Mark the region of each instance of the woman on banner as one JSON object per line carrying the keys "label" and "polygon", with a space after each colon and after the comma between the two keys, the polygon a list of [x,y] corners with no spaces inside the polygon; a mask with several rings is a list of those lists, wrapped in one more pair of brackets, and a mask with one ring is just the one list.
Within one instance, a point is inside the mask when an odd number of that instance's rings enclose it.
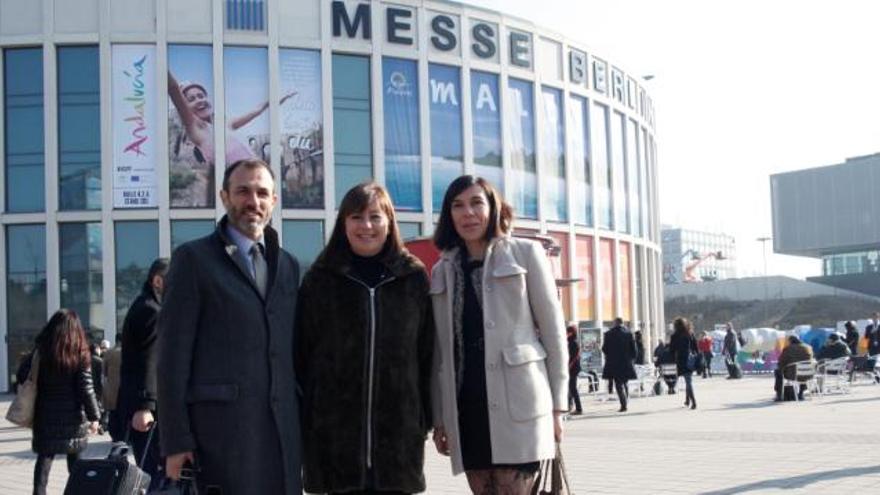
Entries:
{"label": "woman on banner", "polygon": [[52,463],[57,454],[66,455],[69,473],[87,444],[88,435],[97,433],[100,413],[94,389],[88,341],[77,314],[73,310],[60,309],[50,319],[36,339],[36,351],[39,355],[37,377],[37,396],[33,427],[32,449],[37,455],[34,471],[34,494],[45,494]]}
{"label": "woman on banner", "polygon": [[494,187],[484,179],[467,174],[452,182],[445,194],[433,243],[443,252],[432,272],[431,288],[436,334],[432,396],[435,445],[439,453],[451,456],[453,474],[465,472],[473,494],[503,493],[517,495],[530,493],[541,459],[552,459],[562,435],[561,415],[568,409],[568,376],[565,325],[550,263],[539,243],[511,237],[513,212]]}
{"label": "woman on banner", "polygon": [[430,423],[430,378],[434,336],[428,278],[423,264],[403,247],[390,196],[383,187],[371,181],[354,187],[344,195],[330,240],[302,281],[297,308],[296,372],[304,393],[302,427],[304,444],[303,487],[309,493],[407,494],[425,491],[423,468],[425,442]]}
{"label": "woman on banner", "polygon": [[[185,81],[180,84],[169,70],[168,75],[168,93],[179,115],[187,137],[193,144],[195,148],[196,159],[201,162],[215,163],[214,138],[214,110],[205,87],[197,82]],[[225,153],[226,163],[230,164],[243,159],[256,158],[256,151],[236,138],[233,133],[226,133],[225,140],[226,146]],[[248,124],[269,108],[269,101],[264,101],[254,109],[240,116],[231,118],[227,123],[229,130],[234,131]],[[297,92],[293,91],[282,97],[279,104],[283,104]]]}

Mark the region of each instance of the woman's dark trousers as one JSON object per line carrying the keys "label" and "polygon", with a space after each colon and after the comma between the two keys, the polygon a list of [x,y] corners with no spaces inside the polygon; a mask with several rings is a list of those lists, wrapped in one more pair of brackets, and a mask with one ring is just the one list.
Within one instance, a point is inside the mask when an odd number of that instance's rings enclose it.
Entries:
{"label": "woman's dark trousers", "polygon": [[687,372],[682,375],[684,379],[686,388],[686,404],[693,404],[693,407],[696,408],[696,402],[694,394],[693,386],[692,381],[693,376],[692,372]]}
{"label": "woman's dark trousers", "polygon": [[[33,495],[45,495],[49,476],[55,454],[38,454],[34,470],[34,484]],[[67,456],[67,466],[69,474],[72,470],[73,466],[79,458],[79,453],[69,453]]]}
{"label": "woman's dark trousers", "polygon": [[578,377],[576,372],[570,372],[569,377],[569,409],[571,406],[572,402],[574,402],[576,412],[582,412],[582,405],[580,400],[579,393],[577,387],[577,383]]}

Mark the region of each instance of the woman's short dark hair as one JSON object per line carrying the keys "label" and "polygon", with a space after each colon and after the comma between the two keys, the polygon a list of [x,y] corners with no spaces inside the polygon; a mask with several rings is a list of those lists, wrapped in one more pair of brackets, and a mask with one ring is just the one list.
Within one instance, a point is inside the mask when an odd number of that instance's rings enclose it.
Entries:
{"label": "woman's short dark hair", "polygon": [[692,333],[692,327],[690,322],[686,318],[682,317],[679,317],[674,320],[673,324],[674,330],[674,334],[688,334]]}
{"label": "woman's short dark hair", "polygon": [[461,175],[450,184],[445,193],[437,226],[434,235],[434,244],[440,251],[463,246],[463,241],[455,229],[451,214],[452,201],[465,190],[475,185],[480,186],[485,193],[490,210],[489,215],[489,221],[486,234],[486,241],[507,234],[511,230],[513,219],[513,209],[502,197],[495,187],[484,178],[472,175]]}
{"label": "woman's short dark hair", "polygon": [[372,181],[359,184],[351,188],[342,199],[332,233],[327,245],[319,255],[318,260],[327,263],[335,263],[351,252],[351,247],[346,234],[345,223],[346,218],[353,214],[360,213],[369,206],[374,200],[381,211],[388,217],[388,235],[382,250],[383,256],[387,261],[401,254],[405,249],[399,233],[393,203],[387,190],[377,183]]}
{"label": "woman's short dark hair", "polygon": [[142,286],[142,290],[147,291],[152,290],[152,280],[157,275],[165,276],[167,272],[170,262],[169,258],[156,258],[149,268],[147,276]]}
{"label": "woman's short dark hair", "polygon": [[72,373],[84,368],[89,369],[91,365],[91,360],[88,340],[80,320],[76,312],[72,310],[62,308],[55,312],[37,337],[37,343],[41,357],[50,367],[63,372]]}

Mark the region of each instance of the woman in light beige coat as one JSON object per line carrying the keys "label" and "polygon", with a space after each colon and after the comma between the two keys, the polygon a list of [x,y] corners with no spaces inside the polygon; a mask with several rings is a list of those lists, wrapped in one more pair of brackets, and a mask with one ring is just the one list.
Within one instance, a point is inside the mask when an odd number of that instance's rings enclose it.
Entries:
{"label": "woman in light beige coat", "polygon": [[476,494],[492,493],[529,494],[540,460],[555,457],[555,442],[561,439],[561,415],[567,408],[567,352],[564,321],[549,261],[539,243],[510,237],[512,210],[489,183],[471,175],[456,178],[446,192],[434,240],[443,255],[432,271],[431,291],[437,336],[432,379],[434,440],[439,453],[451,456],[453,473],[466,472],[471,490]]}

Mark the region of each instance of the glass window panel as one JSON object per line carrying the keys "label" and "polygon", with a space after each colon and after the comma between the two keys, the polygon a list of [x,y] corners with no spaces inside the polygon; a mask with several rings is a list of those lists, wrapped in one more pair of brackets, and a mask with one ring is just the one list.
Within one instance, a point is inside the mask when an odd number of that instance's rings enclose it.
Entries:
{"label": "glass window panel", "polygon": [[639,192],[640,182],[638,165],[637,160],[637,149],[638,127],[635,121],[631,120],[627,120],[625,140],[626,154],[627,190],[627,217],[630,222],[631,232],[636,236],[641,236],[640,219],[640,207]]}
{"label": "glass window panel", "polygon": [[435,64],[429,64],[429,71],[431,146],[432,203],[434,212],[439,212],[445,192],[451,182],[463,173],[463,141],[461,107],[460,68]]}
{"label": "glass window panel", "polygon": [[572,219],[576,224],[592,226],[592,195],[587,129],[587,99],[575,96],[568,99],[568,108],[570,128],[568,133],[571,153],[570,157],[572,180],[574,184],[574,190]]}
{"label": "glass window panel", "polygon": [[281,147],[281,162],[282,202],[283,208],[324,208],[324,170],[322,96],[322,85],[320,51],[314,50],[280,49],[281,101],[279,108]]}
{"label": "glass window panel", "polygon": [[131,304],[140,292],[142,285],[146,279],[149,267],[158,256],[158,221],[129,221],[115,223],[116,308],[116,315],[117,331],[121,331],[124,318]]}
{"label": "glass window panel", "polygon": [[499,106],[499,87],[498,76],[494,74],[476,71],[471,71],[471,99],[472,111],[474,168],[476,175],[483,177],[497,187],[500,191],[504,192],[502,161],[501,134],[501,126]]}
{"label": "glass window panel", "polygon": [[[216,190],[215,183],[214,128],[212,123],[214,114],[213,100],[210,92],[213,88],[213,59],[211,46],[198,45],[168,45],[169,95],[175,91],[172,84],[176,82],[187,105],[179,111],[172,98],[168,108],[169,173],[170,207],[175,208],[211,208],[215,207]],[[193,115],[195,124],[188,130],[184,125],[180,112]]]}
{"label": "glass window panel", "polygon": [[97,338],[104,338],[105,334],[104,324],[102,231],[100,222],[93,223],[64,223],[59,225],[59,242],[61,306],[77,312],[85,328]]}
{"label": "glass window panel", "polygon": [[611,144],[612,184],[613,190],[612,194],[615,218],[614,224],[619,232],[629,232],[629,221],[627,213],[627,181],[623,134],[625,122],[624,117],[621,113],[613,112],[611,124]]}
{"label": "glass window panel", "polygon": [[383,88],[385,148],[386,183],[397,210],[421,211],[422,207],[419,108],[419,95],[417,65],[416,61],[385,57],[383,61]]}
{"label": "glass window panel", "polygon": [[415,222],[399,222],[398,225],[401,239],[406,240],[417,238],[421,236],[421,223]]}
{"label": "glass window panel", "polygon": [[595,200],[597,211],[597,223],[600,228],[609,230],[613,228],[613,214],[611,202],[611,164],[608,158],[607,125],[608,109],[605,105],[594,104],[591,108],[590,129],[592,157],[595,165]]}
{"label": "glass window panel", "polygon": [[372,177],[371,107],[370,98],[370,64],[369,57],[337,54],[333,54],[332,61],[334,157],[335,167],[335,194],[337,205],[348,190],[355,185]]}
{"label": "glass window panel", "polygon": [[542,88],[542,104],[544,124],[543,129],[542,153],[545,181],[543,199],[544,215],[548,220],[568,222],[565,165],[565,139],[562,103],[562,91],[550,88]]}
{"label": "glass window panel", "polygon": [[284,249],[294,255],[300,263],[300,277],[304,275],[320,253],[324,246],[324,237],[323,222],[319,220],[284,220],[282,223],[282,241]]}
{"label": "glass window panel", "polygon": [[59,210],[92,210],[101,208],[100,107],[99,56],[97,46],[58,47],[58,98]]}
{"label": "glass window panel", "polygon": [[45,227],[41,225],[9,225],[6,230],[7,304],[7,341],[8,357],[7,362],[9,377],[13,377],[22,354],[33,347],[34,339],[47,321],[46,276],[46,246]]}
{"label": "glass window panel", "polygon": [[647,174],[646,140],[647,132],[643,127],[639,136],[638,143],[639,191],[639,196],[640,214],[639,212],[641,236],[647,236],[648,232],[648,209],[649,205],[648,188],[649,184]]}
{"label": "glass window panel", "polygon": [[507,100],[507,109],[505,113],[505,128],[510,155],[509,161],[510,165],[511,183],[508,199],[511,200],[519,217],[537,219],[537,187],[535,137],[535,127],[533,107],[533,88],[530,82],[509,78],[508,83]]}
{"label": "glass window panel", "polygon": [[4,86],[5,182],[6,212],[37,212],[45,210],[45,173],[43,99],[43,72],[41,48],[24,48],[4,50]]}
{"label": "glass window panel", "polygon": [[173,220],[171,223],[171,248],[172,252],[178,247],[185,243],[211,234],[215,229],[216,223],[212,220]]}

